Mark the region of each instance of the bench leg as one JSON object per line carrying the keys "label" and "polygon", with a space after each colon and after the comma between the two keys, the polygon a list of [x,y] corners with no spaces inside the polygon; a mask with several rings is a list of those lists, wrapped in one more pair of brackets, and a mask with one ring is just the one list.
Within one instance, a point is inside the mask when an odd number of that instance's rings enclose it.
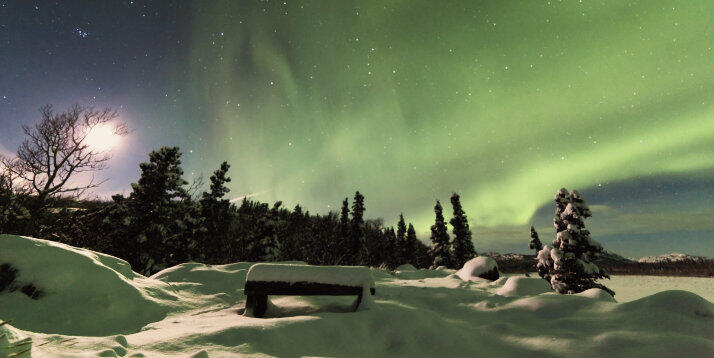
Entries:
{"label": "bench leg", "polygon": [[357,297],[357,298],[353,305],[353,309],[355,312],[359,309],[362,299],[362,294],[359,294]]}
{"label": "bench leg", "polygon": [[248,295],[246,301],[246,307],[245,312],[247,313],[252,311],[253,316],[257,318],[263,317],[267,309],[267,295]]}

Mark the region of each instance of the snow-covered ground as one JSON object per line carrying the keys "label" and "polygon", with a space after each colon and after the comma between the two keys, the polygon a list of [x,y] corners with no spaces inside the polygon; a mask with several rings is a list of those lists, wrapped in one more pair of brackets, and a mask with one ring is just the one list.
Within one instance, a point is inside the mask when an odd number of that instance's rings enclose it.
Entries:
{"label": "snow-covered ground", "polygon": [[643,297],[652,295],[658,292],[668,290],[682,290],[694,293],[711,302],[714,302],[714,278],[708,277],[683,277],[661,276],[628,276],[612,276],[610,280],[602,280],[601,282],[616,292],[616,298],[618,302],[626,302],[635,300]]}
{"label": "snow-covered ground", "polygon": [[[573,295],[546,294],[540,278],[511,275],[492,282],[474,279],[463,281],[450,270],[418,270],[405,266],[395,273],[371,269],[377,290],[372,307],[365,311],[351,312],[353,297],[271,297],[272,303],[264,319],[241,316],[245,299],[242,292],[250,262],[218,266],[189,263],[167,269],[149,278],[130,272],[123,261],[104,255],[51,242],[5,235],[0,237],[0,263],[9,262],[19,270],[19,281],[32,283],[46,292],[44,297],[34,301],[19,291],[0,293],[0,319],[13,321],[0,327],[0,357],[30,349],[18,357],[134,356],[227,357],[242,355],[291,357],[296,356],[377,357],[398,356],[418,357],[437,356],[542,357],[710,357],[714,355],[714,309],[710,290],[697,291],[697,286],[712,286],[712,281],[692,281],[691,287],[675,284],[675,278],[647,277],[615,277],[609,285],[625,302],[615,302],[599,290]],[[684,287],[697,293],[679,290]]]}

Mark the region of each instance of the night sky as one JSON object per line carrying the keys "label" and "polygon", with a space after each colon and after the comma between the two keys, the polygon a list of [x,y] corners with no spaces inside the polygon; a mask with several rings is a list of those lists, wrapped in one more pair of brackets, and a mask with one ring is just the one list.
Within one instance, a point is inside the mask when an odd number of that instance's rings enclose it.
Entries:
{"label": "night sky", "polygon": [[392,226],[401,211],[426,240],[436,198],[447,204],[451,192],[459,192],[471,225],[477,250],[528,252],[528,227],[535,224],[544,242],[552,241],[552,197],[558,188],[579,189],[591,206],[594,216],[586,222],[594,237],[608,249],[630,257],[677,251],[714,257],[714,1],[707,1],[239,1],[162,2],[158,1],[16,1],[0,1],[0,152],[11,153],[22,140],[20,125],[38,120],[38,107],[47,103],[64,110],[70,103],[116,108],[134,131],[115,148],[110,168],[100,175],[110,178],[95,194],[128,193],[150,151],[169,144],[181,147],[186,178],[210,174],[225,159],[231,164],[231,198],[250,197],[262,201],[282,200],[289,208],[299,203],[315,214],[338,210],[342,199],[359,189],[366,197],[367,217],[381,217]]}

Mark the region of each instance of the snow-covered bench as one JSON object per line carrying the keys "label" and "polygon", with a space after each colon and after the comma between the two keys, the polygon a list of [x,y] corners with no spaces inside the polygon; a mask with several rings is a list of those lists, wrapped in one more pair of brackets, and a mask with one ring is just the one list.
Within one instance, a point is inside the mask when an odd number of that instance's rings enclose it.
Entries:
{"label": "snow-covered bench", "polygon": [[260,263],[252,266],[247,273],[244,293],[247,297],[245,314],[260,318],[264,315],[267,308],[267,295],[328,295],[332,296],[353,295],[358,296],[355,305],[355,310],[359,309],[364,297],[375,294],[375,285],[374,280],[369,269],[365,267],[341,266],[317,266],[286,264],[274,264]]}

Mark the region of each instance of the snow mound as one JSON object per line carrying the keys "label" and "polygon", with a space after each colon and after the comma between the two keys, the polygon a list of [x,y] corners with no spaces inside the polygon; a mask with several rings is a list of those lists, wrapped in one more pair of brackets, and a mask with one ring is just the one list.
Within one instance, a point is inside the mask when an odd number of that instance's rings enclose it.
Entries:
{"label": "snow mound", "polygon": [[576,294],[574,295],[600,300],[607,301],[616,302],[613,296],[608,293],[608,292],[603,290],[599,288],[592,288]]}
{"label": "snow mound", "polygon": [[403,264],[405,265],[401,265],[396,268],[395,271],[417,271],[417,270],[413,265],[409,264]]}
{"label": "snow mound", "polygon": [[530,296],[553,291],[549,283],[540,278],[533,278],[517,276],[509,277],[503,286],[496,290],[496,294],[507,297],[526,296]]}
{"label": "snow mound", "polygon": [[[714,320],[714,304],[698,295],[691,292],[679,290],[664,291],[629,302],[624,303],[619,305],[617,310],[621,312],[634,313],[645,315],[649,315],[653,312],[673,316],[682,316],[696,317],[707,320],[711,324]],[[714,325],[712,325],[712,338],[714,340]],[[666,322],[665,317],[661,317],[657,320],[662,320]]]}
{"label": "snow mound", "polygon": [[144,290],[147,285],[157,286],[146,278],[132,271],[127,262],[114,257],[49,241],[12,235],[0,235],[0,263],[9,263],[18,270],[18,281],[31,283],[44,292],[44,296],[34,301],[19,291],[0,293],[0,318],[6,320],[12,319],[14,327],[37,332],[92,336],[98,336],[137,331],[147,323],[159,320],[165,316],[167,309],[158,302],[157,296],[169,298],[161,289]]}
{"label": "snow mound", "polygon": [[165,282],[169,284],[173,287],[182,291],[200,295],[212,295],[226,300],[229,302],[235,302],[240,299],[244,298],[242,293],[246,276],[249,269],[253,263],[242,262],[224,265],[209,265],[193,262],[189,262],[165,269],[151,276],[151,278]]}
{"label": "snow mound", "polygon": [[499,275],[498,273],[496,261],[490,257],[484,256],[478,256],[466,262],[460,270],[455,273],[458,277],[465,281],[471,281],[477,278],[486,278],[492,281],[498,279]]}

